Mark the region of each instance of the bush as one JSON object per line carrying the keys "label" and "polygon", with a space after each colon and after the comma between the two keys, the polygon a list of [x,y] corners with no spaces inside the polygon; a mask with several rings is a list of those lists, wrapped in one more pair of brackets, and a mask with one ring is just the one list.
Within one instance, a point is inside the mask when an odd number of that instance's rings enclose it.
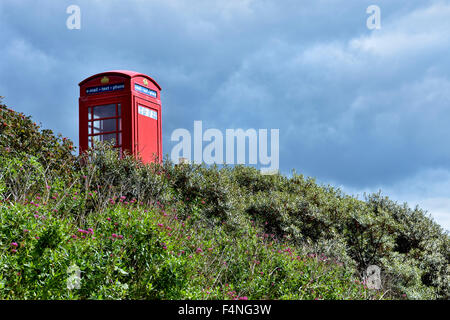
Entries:
{"label": "bush", "polygon": [[[360,200],[344,194],[338,189],[317,184],[314,179],[293,173],[290,178],[279,175],[265,176],[255,169],[242,166],[228,167],[183,164],[175,165],[167,159],[161,164],[143,164],[128,154],[119,159],[116,149],[101,144],[79,157],[72,156],[72,143],[36,126],[30,119],[1,105],[0,110],[0,262],[0,299],[237,299],[242,298],[267,299],[365,299],[382,298],[445,299],[450,298],[450,263],[449,236],[421,209],[400,205],[377,193]],[[364,283],[367,266],[375,264],[381,268],[382,290],[367,290]],[[67,277],[79,266],[82,277],[81,289],[67,289]]]}

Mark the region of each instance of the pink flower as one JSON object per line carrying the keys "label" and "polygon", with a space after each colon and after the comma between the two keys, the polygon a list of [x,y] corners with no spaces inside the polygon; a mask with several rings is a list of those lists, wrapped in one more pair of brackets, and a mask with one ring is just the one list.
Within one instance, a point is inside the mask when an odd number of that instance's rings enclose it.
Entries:
{"label": "pink flower", "polygon": [[117,238],[117,234],[113,233],[112,236],[113,238]]}
{"label": "pink flower", "polygon": [[123,239],[123,235],[118,235],[118,237],[119,239]]}
{"label": "pink flower", "polygon": [[197,248],[196,251],[196,253],[200,253],[204,251],[200,248]]}
{"label": "pink flower", "polygon": [[15,242],[13,242],[12,241],[11,246],[16,247],[19,245]]}
{"label": "pink flower", "polygon": [[12,249],[11,251],[12,253],[16,253],[18,251],[16,249]]}
{"label": "pink flower", "polygon": [[246,296],[242,296],[244,297],[239,297],[239,300],[248,300],[248,297]]}

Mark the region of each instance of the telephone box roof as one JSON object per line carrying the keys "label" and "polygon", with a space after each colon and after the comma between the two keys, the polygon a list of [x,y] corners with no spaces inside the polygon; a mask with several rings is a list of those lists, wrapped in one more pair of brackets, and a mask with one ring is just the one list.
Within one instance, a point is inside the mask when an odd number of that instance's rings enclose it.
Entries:
{"label": "telephone box roof", "polygon": [[124,76],[130,78],[130,79],[136,77],[144,77],[151,81],[153,83],[154,83],[157,88],[161,91],[161,88],[159,84],[152,78],[147,75],[138,72],[126,70],[110,70],[112,71],[108,71],[96,74],[89,77],[80,82],[79,85],[80,86],[87,82],[88,81],[94,78],[102,76],[115,75]]}

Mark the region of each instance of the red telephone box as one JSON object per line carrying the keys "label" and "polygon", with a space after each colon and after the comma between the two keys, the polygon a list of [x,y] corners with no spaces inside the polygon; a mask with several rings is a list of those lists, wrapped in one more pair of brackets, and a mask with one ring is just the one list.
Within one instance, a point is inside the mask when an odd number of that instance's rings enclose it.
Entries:
{"label": "red telephone box", "polygon": [[148,163],[154,161],[156,155],[158,162],[162,160],[161,104],[160,95],[161,88],[155,80],[145,74],[124,70],[114,70],[93,75],[79,83],[80,88],[79,109],[79,135],[80,153],[93,146],[96,141],[112,141],[115,147],[122,151],[127,151],[141,158],[143,162]]}

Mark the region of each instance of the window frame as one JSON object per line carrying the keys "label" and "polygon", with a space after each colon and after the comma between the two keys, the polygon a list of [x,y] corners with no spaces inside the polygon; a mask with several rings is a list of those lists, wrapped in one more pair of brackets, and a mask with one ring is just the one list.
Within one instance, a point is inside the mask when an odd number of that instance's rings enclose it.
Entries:
{"label": "window frame", "polygon": [[[110,134],[115,134],[115,142],[113,147],[122,150],[122,135],[123,131],[122,116],[122,103],[108,103],[106,104],[98,105],[94,105],[88,106],[87,134],[88,140],[88,148],[92,148],[94,146],[94,142],[93,137],[105,135]],[[111,131],[105,131],[98,133],[94,133],[94,121],[110,120],[115,118],[115,130]],[[110,116],[101,118],[94,118],[94,109],[97,107],[107,106],[108,105],[115,105],[115,116]]]}

